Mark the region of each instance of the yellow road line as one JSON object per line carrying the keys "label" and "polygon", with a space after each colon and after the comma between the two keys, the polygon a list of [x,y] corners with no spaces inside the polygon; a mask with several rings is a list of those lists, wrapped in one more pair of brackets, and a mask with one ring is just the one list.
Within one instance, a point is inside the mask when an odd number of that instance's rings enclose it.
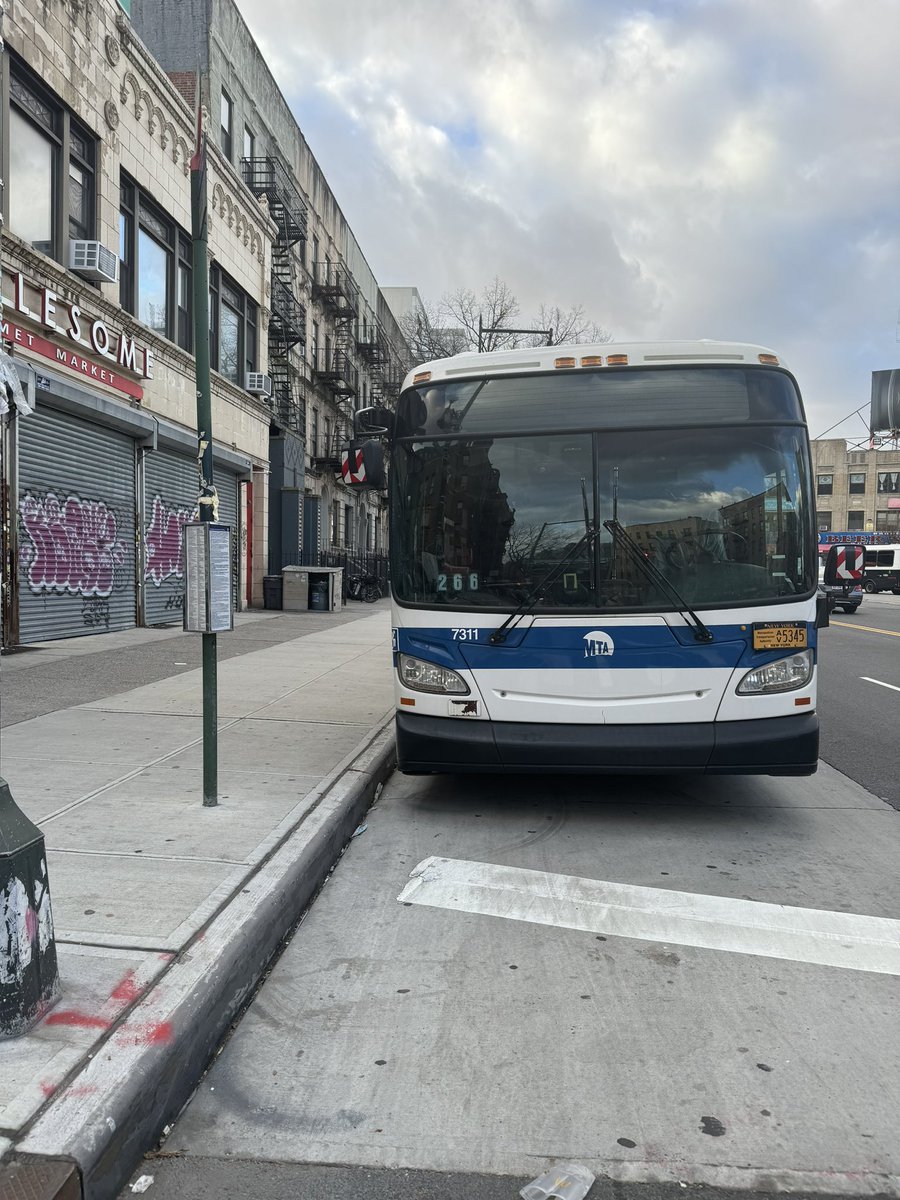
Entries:
{"label": "yellow road line", "polygon": [[882,634],[888,636],[900,637],[900,632],[888,630],[840,621],[831,620],[830,624],[846,628],[855,629]]}

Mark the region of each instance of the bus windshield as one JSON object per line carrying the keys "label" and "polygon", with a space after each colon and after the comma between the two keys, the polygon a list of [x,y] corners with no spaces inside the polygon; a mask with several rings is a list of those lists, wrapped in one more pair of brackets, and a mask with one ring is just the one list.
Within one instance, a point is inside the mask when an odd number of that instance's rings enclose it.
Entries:
{"label": "bus windshield", "polygon": [[399,603],[436,607],[504,609],[519,606],[548,576],[551,580],[532,605],[534,611],[672,610],[672,599],[602,522],[617,522],[692,608],[735,607],[809,595],[815,587],[816,569],[805,429],[797,424],[753,424],[484,436],[408,437],[395,443],[392,472],[392,584]]}

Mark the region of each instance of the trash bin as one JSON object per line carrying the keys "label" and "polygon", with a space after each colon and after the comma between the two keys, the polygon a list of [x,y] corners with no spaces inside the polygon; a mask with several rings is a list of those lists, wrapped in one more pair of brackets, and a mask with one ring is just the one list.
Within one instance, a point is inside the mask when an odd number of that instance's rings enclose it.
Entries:
{"label": "trash bin", "polygon": [[281,610],[283,606],[283,580],[281,575],[263,577],[263,585],[264,608],[268,610]]}
{"label": "trash bin", "polygon": [[329,611],[329,582],[327,578],[321,579],[321,578],[310,582],[309,589],[309,609],[316,611]]}

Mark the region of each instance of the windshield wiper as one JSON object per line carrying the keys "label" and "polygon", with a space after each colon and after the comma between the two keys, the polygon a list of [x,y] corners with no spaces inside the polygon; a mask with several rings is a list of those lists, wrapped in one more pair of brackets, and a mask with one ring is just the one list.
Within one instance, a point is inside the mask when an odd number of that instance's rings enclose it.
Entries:
{"label": "windshield wiper", "polygon": [[529,610],[539,602],[545,589],[558,575],[566,564],[575,558],[586,545],[592,547],[598,533],[593,527],[589,527],[578,541],[551,570],[544,575],[541,580],[530,589],[518,607],[489,637],[489,644],[498,645],[504,643],[509,632]]}
{"label": "windshield wiper", "polygon": [[680,613],[688,619],[694,628],[694,638],[699,642],[709,642],[714,640],[714,635],[666,577],[650,560],[646,558],[642,549],[631,537],[620,523],[616,519],[603,521],[603,526],[613,537],[613,565],[615,561],[615,548],[617,542],[621,542],[631,554],[633,560],[653,583],[664,590],[676,605]]}

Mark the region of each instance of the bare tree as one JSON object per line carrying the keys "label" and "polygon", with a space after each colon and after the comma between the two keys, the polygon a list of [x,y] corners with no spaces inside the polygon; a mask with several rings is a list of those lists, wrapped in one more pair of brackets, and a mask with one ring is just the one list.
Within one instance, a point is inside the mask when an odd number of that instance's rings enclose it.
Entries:
{"label": "bare tree", "polygon": [[[586,317],[582,305],[573,305],[565,311],[558,305],[541,304],[534,322],[535,329],[551,331],[550,345],[571,344],[591,344],[606,343],[612,341],[612,333]],[[537,336],[525,344],[532,345],[547,344]]]}
{"label": "bare tree", "polygon": [[[559,305],[541,304],[534,318],[521,322],[519,302],[506,282],[496,276],[478,295],[472,289],[462,288],[444,295],[438,304],[425,303],[421,312],[408,314],[404,326],[404,332],[417,360],[421,362],[479,349],[479,334],[482,350],[487,351],[548,344],[546,331],[550,331],[549,344],[577,343],[604,343],[612,340],[609,332],[586,317],[582,305],[574,305],[564,310]],[[530,332],[506,332],[523,328]]]}

